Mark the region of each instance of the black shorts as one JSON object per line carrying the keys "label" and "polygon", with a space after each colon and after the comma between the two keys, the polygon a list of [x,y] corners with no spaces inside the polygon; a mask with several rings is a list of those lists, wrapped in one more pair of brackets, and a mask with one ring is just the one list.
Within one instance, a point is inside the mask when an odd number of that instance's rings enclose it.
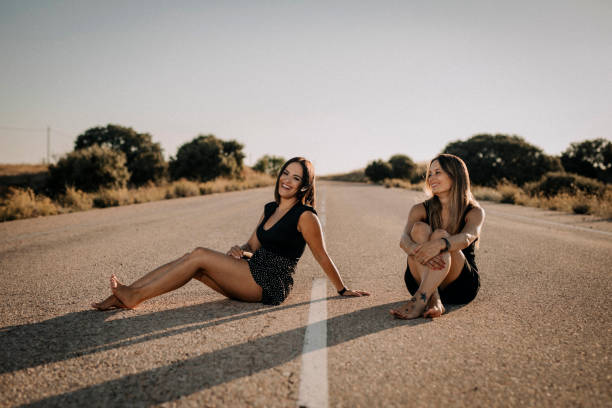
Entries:
{"label": "black shorts", "polygon": [[251,274],[256,283],[262,288],[262,303],[269,305],[278,305],[284,301],[289,294],[293,286],[293,275],[296,269],[297,261],[289,259],[262,248],[259,248],[248,261]]}
{"label": "black shorts", "polygon": [[[478,272],[476,268],[472,266],[466,261],[460,274],[455,281],[452,282],[443,289],[439,288],[439,293],[442,303],[447,304],[466,304],[472,301],[476,296],[480,287],[480,280]],[[409,292],[414,295],[418,289],[419,285],[414,278],[410,270],[409,265],[407,265],[404,278],[406,286]]]}

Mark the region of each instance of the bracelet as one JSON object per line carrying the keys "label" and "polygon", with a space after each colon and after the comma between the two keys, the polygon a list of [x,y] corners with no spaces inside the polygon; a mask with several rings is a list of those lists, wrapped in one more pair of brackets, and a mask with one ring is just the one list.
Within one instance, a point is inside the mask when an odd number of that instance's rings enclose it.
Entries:
{"label": "bracelet", "polygon": [[445,242],[445,248],[439,252],[441,252],[441,253],[449,251],[451,245],[448,239],[444,237],[440,238]]}
{"label": "bracelet", "polygon": [[340,296],[343,296],[344,294],[347,290],[346,286],[345,288],[344,286],[341,290],[337,291]]}

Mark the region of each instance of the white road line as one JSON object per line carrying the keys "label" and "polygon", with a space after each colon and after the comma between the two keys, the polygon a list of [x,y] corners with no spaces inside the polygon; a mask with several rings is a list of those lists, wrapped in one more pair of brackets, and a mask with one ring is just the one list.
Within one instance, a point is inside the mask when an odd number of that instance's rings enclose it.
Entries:
{"label": "white road line", "polygon": [[487,209],[486,212],[493,215],[508,218],[512,218],[525,221],[532,223],[550,225],[587,232],[594,233],[602,234],[603,235],[612,236],[612,233],[610,232],[594,229],[578,226],[551,221],[534,218],[520,215],[513,214],[509,214],[493,210]]}
{"label": "white road line", "polygon": [[[311,408],[321,407],[326,408],[328,404],[327,346],[327,320],[326,287],[327,281],[324,277],[313,280],[308,325],[306,330],[302,356],[301,380],[297,406]],[[325,196],[324,191],[320,190],[317,213],[323,229],[326,223],[325,210]]]}
{"label": "white road line", "polygon": [[310,408],[323,407],[328,407],[328,385],[327,362],[327,323],[326,286],[327,282],[325,278],[319,278],[314,280],[312,289],[309,316],[309,321],[306,330],[302,356],[302,360],[301,381],[297,406]]}

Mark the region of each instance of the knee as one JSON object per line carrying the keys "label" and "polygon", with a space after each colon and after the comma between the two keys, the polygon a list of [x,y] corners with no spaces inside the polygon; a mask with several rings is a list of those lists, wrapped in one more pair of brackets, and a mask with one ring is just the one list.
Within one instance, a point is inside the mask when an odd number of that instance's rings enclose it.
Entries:
{"label": "knee", "polygon": [[207,256],[210,251],[209,249],[201,247],[196,247],[192,252],[188,254],[188,257],[193,258],[203,258]]}
{"label": "knee", "polygon": [[411,229],[410,236],[414,242],[421,243],[426,242],[429,238],[431,234],[431,227],[427,224],[423,222],[416,222]]}
{"label": "knee", "polygon": [[446,230],[440,229],[436,229],[431,235],[431,239],[433,240],[435,239],[446,238],[450,236],[450,235]]}

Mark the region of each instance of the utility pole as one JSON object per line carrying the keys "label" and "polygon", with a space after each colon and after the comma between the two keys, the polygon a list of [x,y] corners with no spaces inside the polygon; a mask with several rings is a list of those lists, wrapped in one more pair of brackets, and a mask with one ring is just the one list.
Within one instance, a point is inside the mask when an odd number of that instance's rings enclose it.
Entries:
{"label": "utility pole", "polygon": [[46,161],[48,166],[50,163],[50,128],[48,125],[46,129],[47,139],[47,157]]}

